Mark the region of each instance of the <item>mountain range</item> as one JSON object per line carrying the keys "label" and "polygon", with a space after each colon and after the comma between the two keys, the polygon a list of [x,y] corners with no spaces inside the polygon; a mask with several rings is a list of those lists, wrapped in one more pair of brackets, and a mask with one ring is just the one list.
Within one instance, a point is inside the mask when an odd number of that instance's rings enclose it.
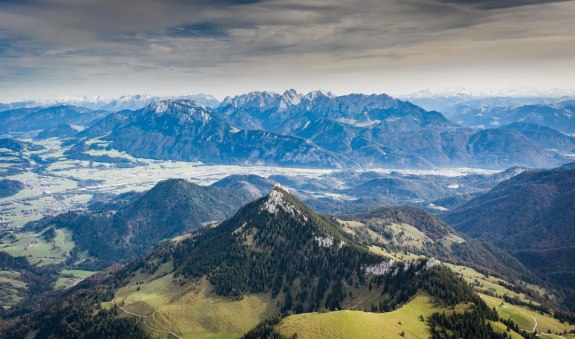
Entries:
{"label": "mountain range", "polygon": [[66,105],[60,105],[43,108],[45,107],[23,108],[0,112],[0,132],[6,133],[11,132],[19,132],[37,130],[42,130],[54,128],[62,124],[81,125],[87,125],[106,116],[110,112],[98,110],[97,111],[81,107]]}
{"label": "mountain range", "polygon": [[203,94],[168,97],[164,97],[148,95],[125,95],[115,99],[107,99],[100,97],[87,97],[83,96],[75,97],[67,97],[62,99],[50,100],[33,100],[16,102],[4,104],[0,103],[0,112],[10,110],[25,108],[47,107],[63,105],[76,106],[88,108],[94,110],[116,111],[125,110],[136,110],[144,107],[150,104],[169,99],[182,99],[193,100],[202,104],[208,107],[216,107],[220,103],[217,99],[210,95]]}
{"label": "mountain range", "polygon": [[[272,164],[288,166],[325,167],[346,167],[354,164],[346,157],[325,150],[297,137],[258,130],[242,130],[221,120],[207,108],[192,101],[178,100],[176,101],[163,101],[134,112],[125,112],[122,120],[118,120],[111,130],[101,129],[109,134],[101,139],[111,142],[111,147],[128,153],[134,156],[145,158],[194,161],[201,161],[207,164]],[[100,123],[82,133],[93,135],[93,130],[102,128]]]}
{"label": "mountain range", "polygon": [[122,262],[146,253],[160,241],[200,228],[211,223],[217,223],[231,216],[240,207],[252,199],[241,192],[210,186],[199,186],[181,179],[171,179],[159,183],[150,190],[142,194],[121,195],[104,205],[99,204],[88,211],[70,212],[53,217],[49,217],[27,225],[27,229],[41,232],[48,228],[65,228],[73,232],[73,239],[76,245],[69,261],[75,261],[78,254],[87,251],[90,259],[77,262],[78,267],[102,269],[114,263]]}
{"label": "mountain range", "polygon": [[428,111],[407,101],[396,99],[384,94],[376,95],[354,94],[339,96],[319,91],[301,94],[289,89],[282,94],[270,92],[253,92],[224,99],[219,105],[211,108],[192,100],[184,99],[161,100],[155,97],[126,98],[123,102],[137,101],[148,106],[135,110],[119,110],[132,105],[97,106],[106,110],[97,110],[65,105],[48,107],[24,108],[0,112],[0,132],[9,133],[42,130],[35,138],[75,138],[80,144],[96,137],[111,143],[107,147],[126,152],[135,157],[172,160],[199,161],[208,164],[258,164],[288,166],[334,168],[383,167],[401,168],[474,167],[503,169],[514,166],[537,167],[552,167],[568,162],[573,156],[574,138],[561,132],[569,131],[573,120],[570,116],[571,107],[567,103],[559,109],[548,106],[515,109],[497,113],[506,119],[486,129],[464,127],[452,122],[439,112]]}
{"label": "mountain range", "polygon": [[512,106],[478,107],[460,106],[451,116],[452,120],[466,126],[481,126],[487,128],[492,128],[519,122],[524,123],[536,124],[557,130],[562,132],[571,134],[575,133],[575,119],[572,118],[575,113],[575,106],[573,101],[564,101],[553,104],[539,104]]}
{"label": "mountain range", "polygon": [[493,274],[510,279],[520,279],[524,281],[538,281],[539,279],[517,260],[510,255],[485,241],[476,240],[459,233],[438,217],[422,209],[411,206],[390,206],[376,208],[365,213],[354,216],[352,222],[344,222],[345,228],[348,232],[356,236],[358,240],[369,246],[378,246],[383,252],[392,253],[410,253],[416,255],[438,258],[442,261],[463,265],[488,274]]}
{"label": "mountain range", "polygon": [[[282,338],[278,325],[282,318],[293,313],[321,314],[328,311],[353,310],[363,318],[380,311],[383,320],[390,311],[422,298],[435,305],[425,312],[428,322],[418,313],[402,318],[424,333],[453,331],[465,337],[477,330],[492,338],[506,338],[500,332],[485,323],[506,324],[519,331],[517,325],[501,318],[485,304],[467,283],[435,259],[395,262],[371,251],[348,235],[335,221],[318,215],[295,198],[283,187],[276,185],[269,194],[242,207],[234,216],[214,228],[205,228],[160,244],[145,257],[138,259],[123,267],[114,267],[76,286],[63,295],[3,325],[3,332],[9,337],[33,336],[37,338],[62,337],[170,337],[224,336],[254,338],[270,337]],[[464,309],[468,311],[455,311],[455,321],[444,321],[440,312]],[[402,333],[398,330],[396,335],[403,336],[412,329],[407,327]]]}
{"label": "mountain range", "polygon": [[445,218],[455,229],[472,237],[490,242],[514,255],[522,263],[554,284],[561,286],[566,290],[567,296],[565,303],[573,309],[575,305],[575,273],[573,269],[575,265],[574,247],[575,235],[575,208],[575,170],[571,164],[552,170],[539,170],[527,171],[501,183],[487,193],[479,196],[446,214]]}
{"label": "mountain range", "polygon": [[[114,103],[95,99],[87,108],[73,105],[10,109],[0,113],[0,157],[2,164],[0,196],[16,195],[13,200],[2,198],[3,213],[37,211],[34,199],[56,203],[82,199],[73,209],[61,209],[20,227],[0,221],[13,227],[0,230],[0,338],[156,338],[209,337],[279,338],[353,337],[362,332],[362,337],[501,338],[535,338],[545,333],[571,339],[575,332],[575,264],[574,249],[575,163],[571,163],[575,146],[575,137],[569,132],[571,101],[521,103],[529,106],[484,109],[507,121],[477,128],[470,117],[468,123],[387,95],[338,95],[319,91],[303,94],[290,90],[283,93],[253,92],[205,105],[189,98],[126,97]],[[193,161],[211,165],[229,164],[338,169],[324,171],[285,168],[258,170],[261,175],[196,174],[195,168],[209,171],[211,167],[156,161],[148,159]],[[120,169],[134,176],[114,183],[74,174],[113,171]],[[208,186],[181,179],[157,180],[166,170],[191,180],[218,180]],[[75,189],[52,192],[48,188],[54,183]],[[154,183],[153,188],[143,192],[125,191]],[[505,171],[449,168],[456,166],[472,166]],[[233,167],[236,174],[250,167]]]}
{"label": "mountain range", "polygon": [[562,142],[560,132],[525,127],[501,128],[481,130],[463,127],[451,122],[440,113],[426,111],[416,105],[384,95],[366,95],[358,94],[338,96],[322,92],[313,92],[303,95],[291,90],[280,94],[269,92],[254,92],[224,100],[219,107],[211,109],[191,101],[179,100],[163,101],[136,111],[122,111],[106,117],[76,136],[82,140],[98,137],[111,142],[111,147],[144,158],[198,161],[210,164],[256,164],[338,168],[370,167],[423,168],[463,166],[490,168],[507,168],[513,166],[541,167],[558,165],[567,162],[572,143],[567,135]]}

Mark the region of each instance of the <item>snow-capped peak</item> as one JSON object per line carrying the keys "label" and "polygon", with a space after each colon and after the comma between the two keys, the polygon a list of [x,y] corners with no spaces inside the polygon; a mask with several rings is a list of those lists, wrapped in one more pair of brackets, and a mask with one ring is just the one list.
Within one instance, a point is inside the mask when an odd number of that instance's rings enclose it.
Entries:
{"label": "snow-capped peak", "polygon": [[290,89],[285,91],[282,95],[282,100],[283,100],[292,105],[298,105],[301,100],[303,96],[303,95],[299,93],[293,89]]}
{"label": "snow-capped peak", "polygon": [[319,97],[335,98],[335,96],[331,91],[325,92],[327,91],[318,90],[316,91],[314,91],[310,92],[304,96],[304,99],[311,100],[313,100]]}
{"label": "snow-capped peak", "polygon": [[240,95],[233,97],[226,97],[220,106],[222,107],[229,106],[236,107],[255,108],[263,110],[270,108],[276,103],[280,96],[280,95],[274,92],[263,91],[263,92],[258,91],[254,91],[246,94]]}
{"label": "snow-capped peak", "polygon": [[273,186],[273,190],[282,190],[289,194],[289,190],[284,186],[278,183],[275,183]]}
{"label": "snow-capped peak", "polygon": [[455,97],[476,98],[501,97],[532,98],[540,97],[551,98],[570,97],[575,95],[575,90],[570,89],[552,88],[538,88],[530,86],[520,86],[522,87],[502,88],[484,88],[448,87],[441,89],[434,90],[426,89],[404,95],[400,95],[400,97],[408,99],[437,98],[451,98]]}
{"label": "snow-capped peak", "polygon": [[144,112],[152,112],[157,116],[161,116],[165,114],[169,114],[177,116],[182,122],[190,121],[203,122],[207,122],[211,120],[210,114],[204,106],[194,101],[188,100],[162,100],[160,102],[148,105]]}

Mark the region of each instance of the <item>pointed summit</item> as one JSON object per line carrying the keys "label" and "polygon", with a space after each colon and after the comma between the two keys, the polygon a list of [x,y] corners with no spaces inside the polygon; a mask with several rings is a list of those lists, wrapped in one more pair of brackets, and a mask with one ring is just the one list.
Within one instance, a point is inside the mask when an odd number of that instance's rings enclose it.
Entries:
{"label": "pointed summit", "polygon": [[282,103],[283,103],[287,106],[296,105],[300,103],[302,98],[304,96],[293,89],[289,89],[284,92],[281,97],[282,97]]}
{"label": "pointed summit", "polygon": [[305,95],[304,98],[311,101],[314,100],[318,98],[327,98],[327,99],[331,98],[335,98],[336,96],[330,91],[327,92],[322,90],[315,90],[317,91],[312,91]]}
{"label": "pointed summit", "polygon": [[281,191],[283,191],[289,194],[289,190],[284,186],[278,183],[275,183],[272,188],[272,190]]}
{"label": "pointed summit", "polygon": [[[174,261],[174,267],[185,276],[195,278],[208,273],[218,295],[239,296],[247,292],[258,293],[271,291],[274,299],[283,288],[297,290],[308,296],[301,301],[301,307],[308,309],[316,309],[324,306],[324,294],[329,294],[323,288],[336,283],[343,276],[360,280],[364,279],[363,267],[379,264],[384,259],[372,253],[349,237],[334,222],[319,215],[290,194],[281,185],[275,185],[268,195],[241,208],[236,215],[215,228],[207,230],[182,245],[181,261]],[[312,293],[320,276],[324,276],[326,286],[321,286],[319,291]],[[328,307],[336,307],[342,296],[333,297],[337,299],[328,302]],[[338,269],[334,270],[326,267],[340,262]],[[306,283],[300,287],[293,284],[296,279]],[[233,276],[236,281],[232,285],[226,280]],[[215,238],[218,243],[217,252],[213,251]],[[203,258],[209,254],[209,266]],[[233,258],[228,255],[234,253]]]}
{"label": "pointed summit", "polygon": [[280,95],[276,93],[267,91],[260,92],[258,91],[251,92],[233,97],[226,97],[219,107],[231,106],[236,108],[240,107],[244,109],[253,109],[264,110],[272,108],[280,97]]}
{"label": "pointed summit", "polygon": [[261,207],[259,211],[265,211],[271,214],[275,214],[281,211],[285,212],[294,217],[301,218],[305,221],[308,221],[308,219],[294,204],[290,202],[289,191],[284,187],[276,183],[267,197],[267,199]]}

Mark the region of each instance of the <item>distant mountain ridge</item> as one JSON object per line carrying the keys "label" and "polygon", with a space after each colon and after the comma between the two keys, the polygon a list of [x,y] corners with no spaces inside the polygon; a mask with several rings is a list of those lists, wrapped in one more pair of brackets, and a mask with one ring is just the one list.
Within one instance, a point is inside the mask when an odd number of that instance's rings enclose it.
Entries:
{"label": "distant mountain ridge", "polygon": [[[472,303],[479,313],[471,315],[466,312],[462,317],[478,317],[479,327],[486,331],[492,328],[484,325],[488,319],[494,321],[500,320],[464,280],[435,259],[395,262],[370,251],[345,233],[334,220],[320,216],[295,198],[283,187],[275,185],[269,194],[244,206],[233,216],[216,227],[203,229],[159,244],[147,256],[139,258],[122,267],[116,266],[75,286],[55,300],[50,300],[23,317],[6,324],[2,329],[11,337],[22,337],[33,328],[35,337],[65,337],[67,333],[88,333],[84,337],[148,337],[160,333],[181,337],[216,336],[238,337],[255,328],[248,338],[280,338],[269,329],[264,325],[289,313],[322,312],[341,309],[385,312],[394,310],[422,293],[445,306],[456,308]],[[103,303],[111,303],[111,309],[102,307]],[[145,319],[138,322],[134,316]],[[154,300],[146,297],[154,294]],[[147,317],[141,313],[154,314]]]}
{"label": "distant mountain ridge", "polygon": [[452,120],[469,127],[478,126],[482,126],[485,128],[491,128],[516,123],[527,123],[540,125],[560,131],[564,133],[575,133],[575,105],[572,100],[555,103],[543,104],[534,104],[511,106],[477,107],[467,106],[463,105],[458,107],[454,113],[450,115]]}
{"label": "distant mountain ridge", "polygon": [[53,100],[33,100],[8,103],[4,104],[0,103],[0,112],[8,110],[24,108],[47,107],[59,105],[68,105],[84,107],[89,109],[96,110],[116,111],[125,110],[136,110],[157,102],[168,99],[184,99],[196,101],[208,107],[217,107],[221,102],[211,95],[204,94],[200,94],[180,96],[154,96],[145,94],[139,95],[126,95],[113,99],[106,99],[98,96],[94,97],[79,96]]}
{"label": "distant mountain ridge", "polygon": [[271,92],[253,92],[231,98],[226,98],[216,111],[225,119],[239,127],[249,129],[257,128],[277,132],[289,133],[297,129],[303,128],[308,121],[327,120],[333,120],[354,126],[369,126],[390,118],[396,119],[406,115],[415,120],[418,125],[427,125],[433,123],[451,124],[438,112],[427,112],[419,107],[407,102],[395,99],[385,94],[375,95],[353,94],[340,96],[336,96],[329,92],[315,91],[305,95],[297,93],[294,89],[285,91],[282,95]]}
{"label": "distant mountain ridge", "polygon": [[97,211],[70,212],[31,223],[27,227],[39,231],[49,226],[72,229],[78,253],[87,250],[90,256],[96,258],[95,267],[105,267],[110,264],[127,260],[147,252],[161,240],[200,228],[207,224],[221,221],[229,217],[251,199],[236,191],[209,186],[199,186],[182,179],[170,179],[158,183],[150,190],[120,205],[114,204],[101,206]]}
{"label": "distant mountain ridge", "polygon": [[354,94],[339,96],[319,91],[311,92],[305,95],[289,90],[281,94],[270,92],[253,92],[231,98],[226,98],[215,111],[222,119],[238,127],[248,129],[260,129],[293,135],[304,138],[327,150],[341,154],[364,166],[419,167],[448,166],[468,166],[502,168],[514,166],[528,166],[537,167],[560,164],[562,156],[547,151],[535,140],[508,129],[483,131],[459,126],[451,122],[440,113],[427,111],[409,102],[396,99],[384,94],[376,95]]}
{"label": "distant mountain ridge", "polygon": [[[126,152],[137,157],[189,161],[201,161],[207,164],[271,164],[287,166],[322,167],[342,167],[355,166],[352,162],[344,156],[324,150],[297,137],[258,130],[242,130],[221,120],[207,108],[195,102],[186,100],[169,100],[153,104],[134,112],[118,112],[112,121],[109,116],[104,121],[110,121],[107,127],[101,128],[101,124],[96,124],[93,129],[87,129],[81,134],[92,136],[110,134],[102,138],[111,142],[112,147]],[[100,130],[96,133],[92,133],[96,127]]]}
{"label": "distant mountain ridge", "polygon": [[110,112],[99,110],[93,110],[81,107],[66,105],[59,105],[43,108],[45,107],[23,108],[0,112],[0,132],[17,132],[37,130],[43,130],[57,127],[62,124],[89,125],[93,122],[105,117]]}
{"label": "distant mountain ridge", "polygon": [[[551,129],[547,130],[527,125],[511,125],[504,128],[479,129],[463,127],[450,121],[439,112],[428,111],[407,101],[396,99],[384,94],[375,95],[353,94],[336,96],[328,92],[315,91],[304,95],[291,89],[281,94],[270,92],[253,92],[226,99],[217,107],[210,108],[192,100],[178,99],[153,102],[138,110],[122,110],[110,113],[66,106],[15,110],[0,112],[0,122],[4,120],[5,133],[44,129],[39,138],[53,136],[65,138],[72,136],[82,142],[97,138],[110,142],[110,147],[137,157],[169,160],[200,161],[206,164],[237,164],[332,168],[384,167],[397,168],[471,167],[501,169],[517,166],[530,167],[551,167],[561,165],[573,158],[573,138]],[[89,127],[73,136],[73,130],[62,125],[76,125],[80,128]]]}
{"label": "distant mountain ridge", "polygon": [[575,270],[574,244],[575,240],[575,170],[571,164],[566,166],[551,170],[527,171],[501,183],[487,193],[479,196],[447,214],[444,218],[459,231],[476,238],[491,242],[517,257],[523,264],[549,279],[550,281],[567,289],[569,294],[565,303],[575,310]]}

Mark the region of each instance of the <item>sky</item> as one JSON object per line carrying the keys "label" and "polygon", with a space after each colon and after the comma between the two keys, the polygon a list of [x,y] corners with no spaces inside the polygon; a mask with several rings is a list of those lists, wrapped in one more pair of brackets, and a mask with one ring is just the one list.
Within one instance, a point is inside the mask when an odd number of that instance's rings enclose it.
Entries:
{"label": "sky", "polygon": [[131,94],[178,95],[205,93],[221,98],[254,90],[282,91],[291,88],[304,92],[319,89],[337,93],[385,93],[396,95],[424,90],[439,91],[445,88],[500,89],[528,86],[541,89],[556,88],[575,89],[575,1],[531,0],[348,0],[196,0],[0,0],[0,103],[28,99],[52,99],[70,96],[100,96],[108,98]]}

